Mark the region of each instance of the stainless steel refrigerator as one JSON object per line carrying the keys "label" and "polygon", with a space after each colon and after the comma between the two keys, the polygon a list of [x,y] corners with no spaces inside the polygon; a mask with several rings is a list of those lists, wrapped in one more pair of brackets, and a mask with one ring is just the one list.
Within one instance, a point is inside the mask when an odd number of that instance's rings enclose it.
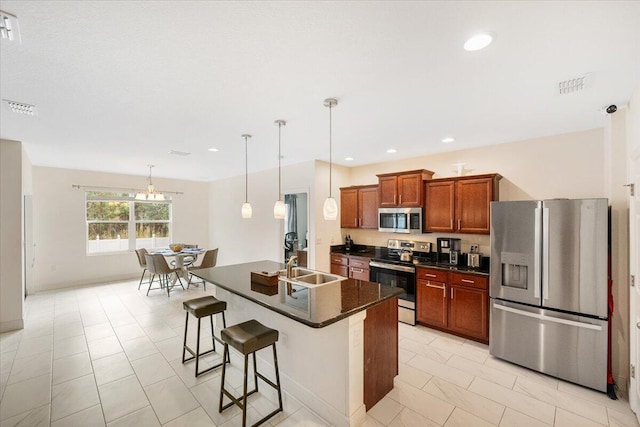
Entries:
{"label": "stainless steel refrigerator", "polygon": [[577,200],[555,199],[539,201],[492,202],[491,206],[490,337],[490,355],[572,382],[607,392],[608,288],[608,199],[587,199]]}

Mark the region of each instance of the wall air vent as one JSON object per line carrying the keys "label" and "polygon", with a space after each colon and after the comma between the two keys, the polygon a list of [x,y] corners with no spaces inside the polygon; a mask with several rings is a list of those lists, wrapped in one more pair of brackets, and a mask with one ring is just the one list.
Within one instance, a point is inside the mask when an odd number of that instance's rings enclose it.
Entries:
{"label": "wall air vent", "polygon": [[175,150],[172,150],[168,152],[170,154],[178,156],[187,156],[192,154],[188,152],[184,152]]}
{"label": "wall air vent", "polygon": [[558,86],[558,92],[560,95],[564,95],[584,90],[588,87],[591,75],[591,72],[582,76],[567,80],[559,82],[557,88]]}
{"label": "wall air vent", "polygon": [[37,111],[36,106],[15,101],[3,99],[2,101],[8,105],[12,112],[19,114],[27,115],[32,116],[37,116]]}
{"label": "wall air vent", "polygon": [[7,12],[0,10],[0,30],[1,38],[11,41],[17,41],[19,44],[21,41],[19,31],[18,21],[16,16]]}

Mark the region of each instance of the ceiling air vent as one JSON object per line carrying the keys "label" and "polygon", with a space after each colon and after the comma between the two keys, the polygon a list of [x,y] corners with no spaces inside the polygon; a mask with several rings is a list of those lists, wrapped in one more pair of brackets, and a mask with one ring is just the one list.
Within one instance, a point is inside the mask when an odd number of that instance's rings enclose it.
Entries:
{"label": "ceiling air vent", "polygon": [[178,156],[187,156],[192,154],[188,152],[184,152],[175,150],[172,150],[168,152],[170,154]]}
{"label": "ceiling air vent", "polygon": [[18,21],[16,16],[7,12],[0,10],[0,30],[1,38],[11,41],[16,41],[21,42],[19,32]]}
{"label": "ceiling air vent", "polygon": [[559,82],[558,85],[558,94],[563,95],[568,94],[584,90],[588,85],[590,79],[591,73],[582,76],[567,80]]}
{"label": "ceiling air vent", "polygon": [[37,116],[37,111],[36,106],[15,101],[3,99],[2,101],[8,105],[12,112],[19,114],[27,115],[32,116]]}

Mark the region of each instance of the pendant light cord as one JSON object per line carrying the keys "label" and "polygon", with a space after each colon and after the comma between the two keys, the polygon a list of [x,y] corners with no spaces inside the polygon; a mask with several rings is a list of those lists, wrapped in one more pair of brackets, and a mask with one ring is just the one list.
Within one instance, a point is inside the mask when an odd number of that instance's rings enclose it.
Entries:
{"label": "pendant light cord", "polygon": [[245,136],[245,203],[248,203],[248,150],[247,146],[248,142],[248,138],[249,137]]}
{"label": "pendant light cord", "polygon": [[332,192],[332,103],[329,103],[329,113],[330,131],[329,135],[330,145],[330,167],[329,186],[329,198],[331,198]]}
{"label": "pendant light cord", "polygon": [[278,139],[279,143],[279,149],[278,153],[279,169],[278,167],[279,175],[278,181],[279,183],[279,187],[278,200],[282,200],[281,181],[281,131],[282,123],[280,122],[278,123],[279,135]]}

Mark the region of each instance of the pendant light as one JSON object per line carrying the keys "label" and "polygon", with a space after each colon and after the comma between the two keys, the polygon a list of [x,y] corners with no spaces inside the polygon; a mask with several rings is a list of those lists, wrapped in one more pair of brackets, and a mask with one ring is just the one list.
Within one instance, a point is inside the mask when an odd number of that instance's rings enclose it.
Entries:
{"label": "pendant light", "polygon": [[274,219],[284,219],[285,215],[285,206],[282,195],[281,186],[281,128],[286,125],[286,121],[282,120],[276,120],[275,123],[278,127],[278,186],[278,199],[274,205]]}
{"label": "pendant light", "polygon": [[248,138],[251,138],[251,135],[247,134],[242,135],[245,141],[245,201],[242,206],[241,210],[242,218],[247,219],[252,218],[252,209],[251,205],[248,201],[248,147],[247,149],[248,143]]}
{"label": "pendant light", "polygon": [[140,191],[136,194],[135,199],[138,200],[145,201],[143,200],[160,201],[165,200],[164,194],[160,193],[156,193],[154,187],[152,183],[152,169],[154,165],[149,164],[149,174],[148,181],[149,179],[149,184],[146,191]]}
{"label": "pendant light", "polygon": [[332,196],[332,113],[332,108],[337,105],[337,100],[333,98],[324,99],[324,106],[329,108],[329,182],[329,197],[325,201],[323,207],[323,216],[325,220],[337,220],[338,209],[336,200]]}

